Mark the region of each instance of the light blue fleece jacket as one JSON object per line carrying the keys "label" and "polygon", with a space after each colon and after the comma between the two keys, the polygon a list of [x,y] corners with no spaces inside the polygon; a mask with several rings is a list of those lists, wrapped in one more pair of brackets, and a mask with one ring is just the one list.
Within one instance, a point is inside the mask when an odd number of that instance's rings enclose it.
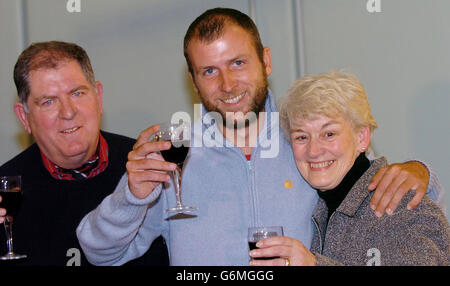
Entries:
{"label": "light blue fleece jacket", "polygon": [[[186,205],[199,207],[195,217],[171,218],[163,211],[167,208],[175,206],[174,189],[170,186],[156,188],[147,198],[140,200],[133,196],[128,188],[127,175],[123,176],[114,193],[104,199],[100,206],[83,218],[77,230],[79,240],[89,262],[99,265],[120,265],[145,253],[155,238],[162,234],[165,239],[168,247],[171,265],[248,265],[249,260],[247,234],[249,226],[283,226],[285,235],[298,239],[310,248],[313,234],[312,214],[318,200],[317,193],[303,179],[297,170],[290,145],[279,130],[278,116],[276,106],[274,98],[269,92],[265,106],[267,114],[264,127],[258,138],[258,145],[253,149],[251,160],[247,161],[240,149],[234,146],[222,147],[209,147],[224,140],[222,135],[214,125],[210,126],[206,123],[198,121],[194,127],[194,145],[201,140],[203,147],[191,147],[183,172],[182,183],[183,201]],[[266,158],[268,149],[261,146],[269,146],[271,136],[279,136],[279,153],[272,158]],[[202,130],[201,134],[195,131]]]}

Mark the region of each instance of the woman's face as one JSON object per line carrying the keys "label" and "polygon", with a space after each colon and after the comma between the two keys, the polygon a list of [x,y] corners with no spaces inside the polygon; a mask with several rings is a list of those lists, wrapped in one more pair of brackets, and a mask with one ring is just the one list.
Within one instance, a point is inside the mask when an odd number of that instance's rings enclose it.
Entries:
{"label": "woman's face", "polygon": [[360,132],[356,132],[348,121],[344,117],[330,118],[323,115],[318,115],[312,119],[303,119],[296,122],[295,126],[291,126],[291,142],[297,167],[303,177],[312,187],[322,190],[329,190],[335,188],[342,180],[353,165],[358,155],[368,146],[368,142],[365,136],[369,136],[370,141],[370,133],[364,132],[365,126]]}

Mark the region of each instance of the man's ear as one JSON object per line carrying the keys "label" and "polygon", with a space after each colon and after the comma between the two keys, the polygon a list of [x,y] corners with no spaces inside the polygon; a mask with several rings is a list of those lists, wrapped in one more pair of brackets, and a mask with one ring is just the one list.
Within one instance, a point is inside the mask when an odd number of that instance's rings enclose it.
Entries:
{"label": "man's ear", "polygon": [[102,101],[103,93],[103,86],[101,82],[100,81],[96,81],[95,85],[96,89],[97,98],[99,106],[100,112],[100,114],[103,114],[103,105]]}
{"label": "man's ear", "polygon": [[371,136],[370,128],[369,126],[365,126],[361,128],[359,132],[358,143],[358,151],[361,152],[367,151],[368,148],[370,144]]}
{"label": "man's ear", "polygon": [[28,114],[25,110],[24,104],[20,102],[16,102],[14,105],[14,111],[16,115],[21,122],[25,130],[28,134],[31,134],[31,128],[28,119]]}
{"label": "man's ear", "polygon": [[272,71],[272,58],[271,51],[269,47],[264,47],[263,54],[263,62],[266,73],[267,76],[271,75]]}

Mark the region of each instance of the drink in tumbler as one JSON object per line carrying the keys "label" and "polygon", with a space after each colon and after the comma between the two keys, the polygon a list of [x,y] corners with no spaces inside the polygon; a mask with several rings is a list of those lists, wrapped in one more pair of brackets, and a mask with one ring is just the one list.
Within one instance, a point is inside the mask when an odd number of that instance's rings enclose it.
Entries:
{"label": "drink in tumbler", "polygon": [[[283,236],[283,228],[280,226],[273,226],[269,227],[249,227],[248,232],[248,239],[249,249],[252,250],[257,248],[256,245],[257,242],[263,239],[278,236]],[[266,260],[275,259],[280,257],[262,257],[256,259]]]}

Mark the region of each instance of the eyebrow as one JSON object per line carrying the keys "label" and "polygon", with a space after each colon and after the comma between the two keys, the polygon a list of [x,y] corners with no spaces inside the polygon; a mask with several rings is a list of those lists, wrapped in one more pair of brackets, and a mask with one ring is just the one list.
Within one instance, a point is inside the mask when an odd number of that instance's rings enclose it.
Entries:
{"label": "eyebrow", "polygon": [[244,54],[240,54],[242,55],[239,55],[235,57],[228,61],[231,63],[232,63],[239,59],[240,61],[240,59],[244,59],[248,58],[248,56]]}
{"label": "eyebrow", "polygon": [[[57,95],[43,94],[43,95],[36,98],[33,101],[37,103],[43,99],[49,99],[57,97]],[[69,94],[70,94],[76,91],[81,90],[89,90],[89,87],[85,85],[81,85],[71,89],[68,93]]]}
{"label": "eyebrow", "polygon": [[89,87],[85,85],[81,85],[79,86],[78,86],[72,89],[68,92],[69,94],[79,90],[89,90]]}
{"label": "eyebrow", "polygon": [[[244,54],[243,54],[236,56],[226,62],[229,64],[235,62],[237,60],[244,60],[248,58],[248,56]],[[215,68],[217,66],[215,65],[207,65],[205,66],[200,66],[199,65],[198,70],[201,71],[211,68]]]}
{"label": "eyebrow", "polygon": [[335,125],[340,123],[339,122],[335,120],[331,120],[325,124],[321,127],[321,129],[325,128],[331,125]]}
{"label": "eyebrow", "polygon": [[55,95],[44,95],[40,96],[36,98],[34,98],[33,102],[35,103],[39,103],[41,101],[45,99],[52,99],[58,97]]}

